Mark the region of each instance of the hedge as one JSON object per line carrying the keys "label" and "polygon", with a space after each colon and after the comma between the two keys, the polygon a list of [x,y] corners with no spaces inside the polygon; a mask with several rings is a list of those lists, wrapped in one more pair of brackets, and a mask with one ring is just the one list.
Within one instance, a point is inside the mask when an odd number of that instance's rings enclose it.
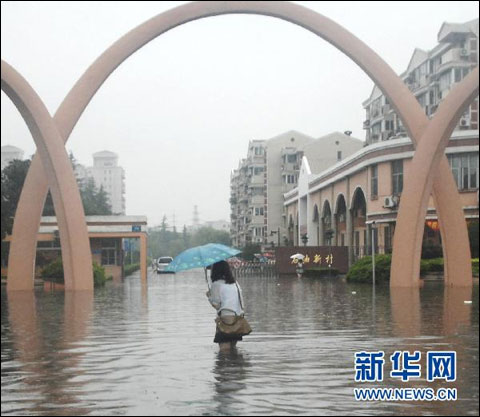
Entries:
{"label": "hedge", "polygon": [[[41,274],[42,278],[46,281],[49,281],[57,283],[64,283],[64,278],[63,265],[61,257],[60,257],[55,260],[43,268]],[[100,266],[95,262],[93,262],[94,284],[95,287],[104,286],[107,279],[104,267]]]}
{"label": "hedge", "polygon": [[[366,256],[355,263],[350,269],[347,275],[347,281],[354,282],[372,283],[372,256]],[[376,283],[389,282],[390,276],[391,255],[376,255],[375,258],[376,269],[375,267]],[[443,258],[436,258],[432,259],[421,259],[420,274],[422,276],[429,273],[438,272],[442,273],[444,270],[444,263]],[[478,276],[479,272],[479,259],[472,259],[472,265],[473,275]]]}
{"label": "hedge", "polygon": [[140,269],[140,263],[136,263],[132,264],[128,264],[124,266],[124,275],[125,277],[128,276],[132,274],[136,271]]}

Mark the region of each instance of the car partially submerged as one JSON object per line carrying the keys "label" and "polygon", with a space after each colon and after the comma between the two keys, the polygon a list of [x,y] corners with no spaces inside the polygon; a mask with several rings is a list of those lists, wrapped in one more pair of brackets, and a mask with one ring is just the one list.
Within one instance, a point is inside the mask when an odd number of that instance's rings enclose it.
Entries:
{"label": "car partially submerged", "polygon": [[156,264],[156,271],[158,274],[163,273],[175,273],[172,271],[165,271],[165,268],[174,260],[172,259],[174,258],[166,256],[168,257],[161,257],[157,259]]}

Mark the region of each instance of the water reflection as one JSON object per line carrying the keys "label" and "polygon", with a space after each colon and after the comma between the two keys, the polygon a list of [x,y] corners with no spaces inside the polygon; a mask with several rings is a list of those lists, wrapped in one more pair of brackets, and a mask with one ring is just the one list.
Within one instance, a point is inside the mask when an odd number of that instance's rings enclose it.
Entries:
{"label": "water reflection", "polygon": [[[93,294],[89,292],[75,292],[55,293],[51,294],[56,300],[53,306],[47,302],[45,309],[41,307],[37,317],[36,301],[34,292],[20,292],[8,292],[9,318],[10,328],[13,335],[13,348],[15,352],[15,359],[21,362],[18,370],[26,376],[22,379],[21,390],[29,393],[28,397],[33,397],[28,407],[33,412],[40,415],[51,415],[53,410],[58,407],[72,415],[80,415],[85,414],[87,410],[77,406],[78,402],[76,390],[77,386],[72,380],[83,372],[76,369],[83,354],[76,350],[76,346],[86,335],[93,304]],[[57,307],[62,304],[61,297],[64,296],[64,314],[60,315]],[[46,323],[51,323],[56,320],[59,322],[52,327],[46,327]],[[9,370],[4,368],[2,356],[2,373]],[[50,334],[55,328],[55,339]]]}
{"label": "water reflection", "polygon": [[246,387],[246,381],[248,374],[248,370],[250,363],[246,356],[242,352],[237,349],[233,349],[229,352],[218,352],[216,358],[213,373],[215,380],[215,394],[213,399],[216,404],[216,414],[223,415],[229,415],[242,414],[238,408],[238,399],[240,394]]}
{"label": "water reflection", "polygon": [[[373,293],[371,286],[353,285],[337,279],[293,279],[289,277],[240,277],[248,319],[254,331],[230,353],[220,353],[213,341],[215,313],[205,298],[205,286],[203,274],[192,272],[173,276],[150,275],[147,285],[137,277],[96,290],[94,294],[54,293],[2,293],[2,415],[86,415],[90,414],[111,415],[229,415],[266,414],[343,415],[347,414],[400,415],[478,414],[478,284],[472,289],[451,289],[437,283],[428,283],[422,289],[390,291],[388,287],[378,286]],[[354,353],[360,350],[385,352],[386,363],[384,387],[458,387],[460,402],[381,403],[358,403],[353,399],[354,377]],[[430,350],[453,350],[457,352],[458,380],[452,386],[439,381],[428,383],[422,378],[405,383],[389,378],[389,356],[396,350],[420,351],[423,359]]]}
{"label": "water reflection", "polygon": [[420,288],[396,288],[390,292],[390,298],[394,331],[395,334],[401,337],[414,337],[421,334],[420,292]]}

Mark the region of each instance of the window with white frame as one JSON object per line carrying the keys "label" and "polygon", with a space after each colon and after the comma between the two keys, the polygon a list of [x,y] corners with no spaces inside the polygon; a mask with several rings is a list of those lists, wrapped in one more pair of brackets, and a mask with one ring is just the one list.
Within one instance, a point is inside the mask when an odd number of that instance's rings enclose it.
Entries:
{"label": "window with white frame", "polygon": [[449,155],[448,157],[449,163],[456,183],[459,190],[478,189],[479,177],[479,171],[478,167],[479,163],[479,158],[477,153],[463,153],[465,154]]}
{"label": "window with white frame", "polygon": [[392,193],[393,195],[397,195],[401,193],[403,189],[403,160],[392,161]]}

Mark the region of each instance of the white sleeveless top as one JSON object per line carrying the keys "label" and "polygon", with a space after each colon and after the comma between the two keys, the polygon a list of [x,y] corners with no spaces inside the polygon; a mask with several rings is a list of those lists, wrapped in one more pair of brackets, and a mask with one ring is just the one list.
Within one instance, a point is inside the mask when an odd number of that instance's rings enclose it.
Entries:
{"label": "white sleeveless top", "polygon": [[[235,314],[240,315],[244,313],[242,308],[243,302],[242,292],[238,283],[228,284],[223,280],[213,281],[210,290],[210,294],[209,301],[217,306],[218,306],[217,311],[221,311],[221,316],[234,316]],[[240,303],[239,294],[242,298]],[[238,284],[238,290],[236,289]]]}

